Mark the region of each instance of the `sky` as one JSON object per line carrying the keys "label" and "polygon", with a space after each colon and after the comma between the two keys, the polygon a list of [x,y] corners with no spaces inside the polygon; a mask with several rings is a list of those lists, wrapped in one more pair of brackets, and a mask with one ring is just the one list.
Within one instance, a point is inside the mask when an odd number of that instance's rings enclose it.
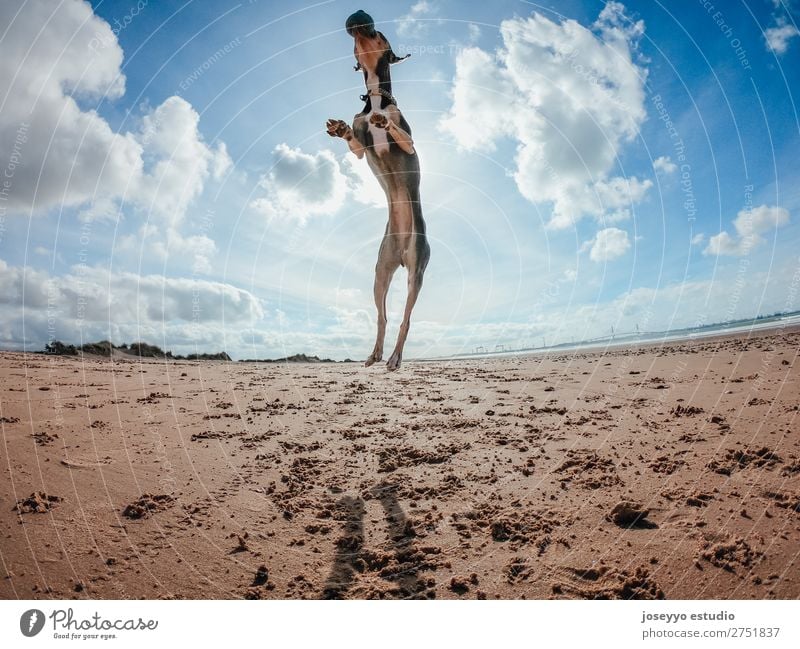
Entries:
{"label": "sky", "polygon": [[[422,167],[422,202],[432,253],[406,347],[405,358],[562,343],[629,331],[658,331],[800,309],[800,117],[800,0],[741,0],[498,2],[295,2],[3,0],[0,11],[0,348],[38,350],[54,339],[75,343],[109,339],[117,344],[142,340],[179,353],[227,351],[235,359],[280,357],[298,352],[334,358],[365,358],[373,346],[376,314],[372,294],[375,259],[387,219],[386,200],[365,163],[324,132],[327,118],[350,120],[362,107],[363,77],[354,72],[353,42],[344,29],[345,18],[360,7],[369,12],[398,55],[412,56],[392,69],[393,92],[412,132]],[[400,268],[390,289],[387,349],[394,341],[405,301],[405,271]]]}

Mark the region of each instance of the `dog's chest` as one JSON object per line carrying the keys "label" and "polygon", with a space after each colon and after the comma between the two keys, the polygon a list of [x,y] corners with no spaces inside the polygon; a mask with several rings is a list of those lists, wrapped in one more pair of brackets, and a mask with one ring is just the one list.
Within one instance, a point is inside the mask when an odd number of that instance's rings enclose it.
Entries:
{"label": "dog's chest", "polygon": [[[368,122],[368,130],[371,136],[373,147],[373,151],[378,155],[388,152],[390,148],[386,129],[378,127]],[[380,97],[371,96],[371,114],[386,114],[380,108]]]}

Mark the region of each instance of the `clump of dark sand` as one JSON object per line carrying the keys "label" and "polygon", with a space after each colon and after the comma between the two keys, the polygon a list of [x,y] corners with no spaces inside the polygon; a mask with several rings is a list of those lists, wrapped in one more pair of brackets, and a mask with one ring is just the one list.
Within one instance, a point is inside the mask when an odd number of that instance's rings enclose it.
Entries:
{"label": "clump of dark sand", "polygon": [[624,501],[617,504],[605,518],[617,526],[627,528],[641,527],[645,528],[654,527],[656,525],[647,519],[650,510],[643,508],[641,504]]}
{"label": "clump of dark sand", "polygon": [[50,510],[57,503],[63,500],[61,497],[49,495],[42,491],[36,491],[26,498],[18,500],[14,508],[14,510],[21,514],[26,513],[44,513]]}
{"label": "clump of dark sand", "polygon": [[126,506],[122,513],[125,516],[132,519],[140,519],[146,517],[151,514],[165,509],[174,502],[174,497],[164,494],[153,495],[151,494],[144,494],[134,502]]}

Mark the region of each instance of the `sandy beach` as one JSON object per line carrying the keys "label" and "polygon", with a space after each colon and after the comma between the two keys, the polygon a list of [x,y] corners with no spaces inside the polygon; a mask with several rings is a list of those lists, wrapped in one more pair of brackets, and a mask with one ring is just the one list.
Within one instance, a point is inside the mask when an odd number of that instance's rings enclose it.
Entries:
{"label": "sandy beach", "polygon": [[799,333],[795,330],[621,349],[512,358],[406,363],[396,374],[355,364],[278,364],[81,359],[5,352],[0,355],[0,546],[1,598],[680,598],[763,599],[800,597],[800,536]]}

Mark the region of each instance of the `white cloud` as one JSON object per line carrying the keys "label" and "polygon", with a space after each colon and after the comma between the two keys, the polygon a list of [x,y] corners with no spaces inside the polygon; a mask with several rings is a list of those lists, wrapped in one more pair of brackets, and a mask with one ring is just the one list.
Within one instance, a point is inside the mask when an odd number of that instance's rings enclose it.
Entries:
{"label": "white cloud", "polygon": [[[562,296],[571,296],[569,301],[557,300],[532,312],[522,320],[512,320],[485,313],[470,321],[430,320],[424,316],[424,301],[407,348],[409,358],[418,355],[436,355],[458,351],[473,351],[477,345],[493,351],[496,345],[504,345],[508,349],[541,344],[543,335],[548,344],[582,340],[610,334],[612,326],[617,332],[655,331],[723,321],[797,307],[797,299],[788,288],[785,279],[797,270],[790,264],[763,272],[750,272],[742,280],[740,293],[732,295],[731,287],[738,266],[722,268],[713,280],[686,281],[653,287],[641,286],[623,292],[612,299],[591,299],[586,295],[579,301],[573,301],[574,292],[586,287],[586,281],[580,281],[576,287],[568,284]],[[296,326],[279,335],[292,340],[291,350],[313,348],[324,340],[332,355],[362,357],[371,349],[374,332],[374,313],[371,308],[337,312],[337,325],[318,335],[300,332]],[[390,317],[390,326],[397,320]]]}
{"label": "white cloud", "polygon": [[353,198],[363,204],[375,207],[386,207],[387,203],[386,194],[366,161],[366,157],[360,160],[352,155],[346,155],[342,162],[342,171],[348,178],[348,186]]}
{"label": "white cloud", "polygon": [[[88,3],[73,1],[53,3],[42,0],[11,0],[0,3],[0,24],[6,26],[2,40],[3,56],[0,62],[0,83],[4,97],[0,118],[0,150],[11,152],[17,143],[19,161],[11,181],[8,203],[10,211],[42,211],[56,205],[75,205],[90,200],[99,185],[112,188],[114,194],[121,194],[141,163],[141,146],[131,134],[117,135],[95,111],[81,109],[77,100],[117,99],[124,94],[125,78],[120,69],[123,54],[108,24],[94,15]],[[92,38],[99,38],[108,45],[100,49],[89,47]]]}
{"label": "white cloud", "polygon": [[429,0],[418,0],[410,9],[409,13],[396,20],[396,28],[397,34],[403,37],[408,37],[419,36],[427,32],[431,24],[430,20],[425,18],[433,15],[437,12],[435,6]]}
{"label": "white cloud", "polygon": [[734,225],[738,233],[743,237],[753,237],[770,231],[788,224],[789,220],[789,212],[784,208],[773,206],[762,205],[753,209],[740,211],[734,221]]}
{"label": "white cloud", "polygon": [[495,141],[514,130],[516,107],[513,103],[517,98],[512,80],[498,69],[495,57],[476,47],[468,47],[459,53],[456,63],[456,70],[452,91],[453,103],[449,113],[440,121],[443,128],[455,138],[459,145],[468,150],[491,151],[495,150]]}
{"label": "white cloud", "polygon": [[[112,272],[94,267],[75,267],[67,274],[56,277],[29,267],[13,267],[0,259],[0,330],[8,332],[4,341],[42,345],[51,334],[66,341],[93,340],[108,337],[108,331],[118,331],[115,342],[132,341],[140,330],[150,333],[149,342],[157,342],[167,325],[182,333],[185,343],[192,339],[192,329],[217,331],[216,341],[212,346],[217,349],[221,344],[220,328],[224,325],[237,327],[252,326],[264,317],[263,306],[252,293],[226,283],[120,272]],[[56,329],[53,333],[47,326],[48,318]]]}
{"label": "white cloud", "polygon": [[723,231],[718,234],[710,237],[708,246],[702,251],[707,255],[739,255],[744,254],[739,242],[725,231]]}
{"label": "white cloud", "polygon": [[186,236],[174,228],[163,231],[153,224],[144,224],[136,232],[118,237],[114,243],[114,254],[135,253],[137,259],[144,258],[150,261],[160,261],[175,271],[189,270],[196,274],[213,274],[213,261],[218,250],[215,242],[205,234],[198,234]]}
{"label": "white cloud", "polygon": [[281,142],[273,151],[273,165],[270,171],[261,178],[260,184],[268,194],[251,202],[251,208],[270,219],[277,218],[305,223],[310,216],[333,214],[341,207],[347,194],[347,177],[342,173],[339,163],[331,150],[324,149],[314,154],[306,153]]}
{"label": "white cloud", "polygon": [[189,268],[196,274],[211,274],[213,270],[212,260],[217,252],[216,244],[212,239],[203,234],[189,236],[185,237],[175,230],[168,230],[164,239],[158,239],[147,249],[148,253],[165,260],[178,259],[182,262],[189,262]]}
{"label": "white cloud", "polygon": [[440,125],[466,150],[493,151],[498,140],[509,138],[517,144],[514,177],[521,194],[534,203],[551,202],[554,208],[548,225],[565,229],[587,215],[600,221],[625,219],[633,205],[643,199],[652,181],[612,176],[621,146],[635,138],[646,115],[644,88],[647,71],[635,62],[638,41],[644,32],[644,23],[629,21],[621,4],[609,1],[590,30],[571,19],[556,23],[540,14],[503,21],[500,28],[504,47],[493,55],[473,46],[465,49],[458,56],[452,93],[453,103]]}
{"label": "white cloud", "polygon": [[590,253],[590,258],[596,262],[607,262],[622,256],[629,250],[631,245],[627,232],[614,227],[610,227],[599,231],[591,244]]}
{"label": "white cloud", "polygon": [[772,51],[777,55],[782,55],[788,50],[791,40],[796,37],[800,36],[800,32],[794,24],[788,24],[784,18],[779,18],[774,26],[766,29],[764,33],[767,49]]}
{"label": "white cloud", "polygon": [[703,252],[708,255],[719,255],[740,256],[748,254],[750,250],[764,242],[762,235],[775,230],[789,223],[790,214],[784,207],[762,205],[749,210],[741,210],[733,222],[736,233],[733,237],[726,231],[722,231],[718,234],[710,237],[708,245]]}
{"label": "white cloud", "polygon": [[705,234],[701,233],[697,233],[699,234],[694,235],[691,240],[690,243],[692,246],[696,246],[701,245],[704,243],[705,239]]}
{"label": "white cloud", "polygon": [[138,195],[130,197],[145,207],[150,215],[161,220],[170,228],[177,227],[183,220],[189,206],[203,191],[205,181],[211,173],[222,174],[230,165],[230,159],[223,143],[214,151],[203,140],[198,129],[199,115],[189,103],[180,97],[172,96],[143,118],[142,128],[138,138],[146,152],[148,163],[143,174],[137,180]]}
{"label": "white cloud", "polygon": [[99,222],[101,221],[116,222],[120,216],[120,207],[117,201],[106,196],[99,196],[78,213],[78,219],[83,222]]}
{"label": "white cloud", "polygon": [[233,163],[228,153],[226,143],[220,140],[214,153],[212,163],[212,177],[217,181],[221,180],[233,165]]}
{"label": "white cloud", "polygon": [[[182,237],[179,231],[190,205],[203,191],[208,177],[220,179],[232,164],[223,142],[211,148],[198,131],[199,115],[187,101],[174,95],[142,116],[141,127],[129,132],[115,132],[93,107],[101,100],[117,100],[125,94],[125,76],[122,72],[123,52],[108,23],[93,14],[90,4],[76,0],[53,3],[46,0],[11,0],[0,3],[0,24],[7,25],[2,42],[4,55],[0,61],[0,85],[6,94],[0,114],[0,148],[13,156],[14,166],[6,203],[10,213],[35,215],[54,208],[80,207],[79,220],[116,222],[128,203],[158,227],[160,246]],[[206,241],[190,237],[194,248],[202,247],[207,256],[211,248]]]}
{"label": "white cloud", "polygon": [[364,160],[351,160],[352,155],[345,157],[341,164],[332,151],[323,149],[315,153],[308,153],[281,142],[273,151],[273,165],[269,172],[261,177],[260,184],[267,194],[250,202],[251,209],[270,219],[283,219],[304,224],[310,217],[336,214],[349,196],[364,204],[376,206],[386,206],[385,194]]}
{"label": "white cloud", "polygon": [[665,175],[669,175],[675,172],[678,168],[676,164],[672,162],[669,156],[660,156],[654,160],[653,165],[656,172]]}

